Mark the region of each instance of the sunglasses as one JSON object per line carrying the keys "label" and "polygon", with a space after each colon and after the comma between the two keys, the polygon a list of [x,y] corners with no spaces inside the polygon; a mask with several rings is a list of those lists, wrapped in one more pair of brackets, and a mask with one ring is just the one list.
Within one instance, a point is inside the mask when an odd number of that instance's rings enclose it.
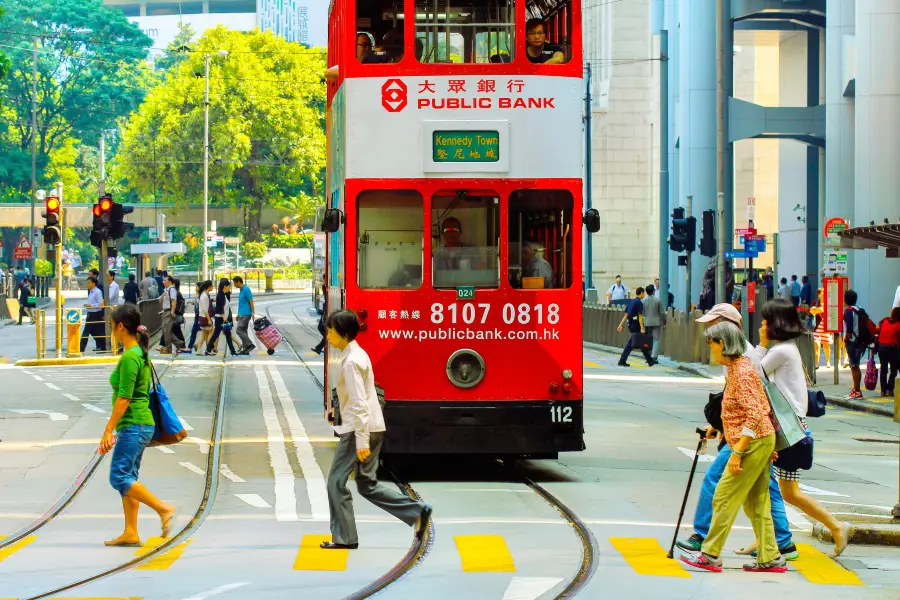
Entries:
{"label": "sunglasses", "polygon": [[443,233],[451,232],[455,232],[458,233],[462,230],[460,228],[450,227],[446,227],[443,229]]}

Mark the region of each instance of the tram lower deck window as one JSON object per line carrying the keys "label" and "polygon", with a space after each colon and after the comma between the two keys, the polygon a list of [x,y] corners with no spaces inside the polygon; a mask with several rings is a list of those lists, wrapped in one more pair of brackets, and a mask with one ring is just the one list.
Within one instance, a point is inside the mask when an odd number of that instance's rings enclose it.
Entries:
{"label": "tram lower deck window", "polygon": [[565,190],[532,190],[517,190],[511,194],[509,202],[509,282],[512,287],[526,289],[540,289],[569,288],[572,283],[573,246],[572,242],[573,216],[573,195]]}
{"label": "tram lower deck window", "polygon": [[364,289],[417,289],[422,285],[424,207],[421,194],[413,190],[371,190],[360,193],[357,197],[357,254],[358,286]]}
{"label": "tram lower deck window", "polygon": [[435,288],[444,289],[471,286],[483,288],[499,288],[499,198],[495,195],[454,191],[438,193],[432,200],[432,283]]}

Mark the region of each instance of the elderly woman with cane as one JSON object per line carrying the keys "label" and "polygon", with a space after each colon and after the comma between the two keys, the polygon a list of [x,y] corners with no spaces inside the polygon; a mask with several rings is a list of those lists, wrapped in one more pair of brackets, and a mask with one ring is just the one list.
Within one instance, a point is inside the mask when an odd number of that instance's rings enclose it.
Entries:
{"label": "elderly woman with cane", "polygon": [[771,420],[771,409],[762,382],[752,362],[744,354],[746,342],[740,329],[731,322],[722,322],[707,329],[705,335],[713,359],[719,364],[727,367],[726,384],[722,402],[722,418],[725,437],[732,451],[727,470],[716,488],[713,503],[713,515],[710,530],[699,553],[681,557],[682,561],[694,567],[715,572],[722,572],[721,553],[739,509],[743,506],[759,543],[759,554],[756,562],[744,565],[744,570],[754,572],[787,572],[786,563],[777,546],[771,512],[769,490],[770,466],[775,447],[775,430]]}

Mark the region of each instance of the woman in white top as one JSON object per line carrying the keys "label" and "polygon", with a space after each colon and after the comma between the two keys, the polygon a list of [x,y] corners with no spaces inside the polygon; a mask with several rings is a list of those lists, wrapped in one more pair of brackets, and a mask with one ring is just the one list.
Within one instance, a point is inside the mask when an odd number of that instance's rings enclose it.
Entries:
{"label": "woman in white top", "polygon": [[214,286],[210,280],[203,283],[202,291],[199,298],[199,309],[198,316],[201,326],[201,334],[197,342],[196,352],[199,356],[202,347],[205,350],[213,329],[213,317],[211,313],[212,302],[208,291]]}
{"label": "woman in white top", "polygon": [[231,281],[226,278],[222,278],[219,282],[215,305],[214,331],[207,345],[207,355],[217,355],[218,352],[217,347],[220,334],[224,332],[228,348],[232,355],[238,354],[233,343],[231,327],[225,327],[225,325],[231,322],[230,299],[230,289]]}
{"label": "woman in white top", "polygon": [[[760,330],[760,344],[755,349],[760,358],[760,369],[778,388],[800,418],[804,427],[809,430],[806,419],[808,404],[807,381],[802,360],[796,341],[805,331],[797,310],[789,301],[775,300],[764,304],[762,311],[762,322]],[[788,471],[775,466],[775,473],[783,499],[830,529],[835,543],[835,556],[841,555],[849,540],[849,524],[839,521],[815,500],[799,489],[800,471]]]}

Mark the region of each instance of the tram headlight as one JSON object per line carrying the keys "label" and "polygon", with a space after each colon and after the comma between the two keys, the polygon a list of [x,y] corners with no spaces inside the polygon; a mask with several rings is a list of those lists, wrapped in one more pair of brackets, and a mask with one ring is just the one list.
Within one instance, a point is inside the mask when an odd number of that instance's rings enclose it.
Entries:
{"label": "tram headlight", "polygon": [[485,372],[485,364],[483,359],[476,351],[469,349],[462,349],[453,353],[447,361],[446,372],[449,380],[456,386],[462,388],[470,388],[475,386],[483,379]]}
{"label": "tram headlight", "polygon": [[566,370],[563,370],[562,375],[563,379],[567,380],[571,379],[573,375],[572,370],[568,369],[564,369]]}

